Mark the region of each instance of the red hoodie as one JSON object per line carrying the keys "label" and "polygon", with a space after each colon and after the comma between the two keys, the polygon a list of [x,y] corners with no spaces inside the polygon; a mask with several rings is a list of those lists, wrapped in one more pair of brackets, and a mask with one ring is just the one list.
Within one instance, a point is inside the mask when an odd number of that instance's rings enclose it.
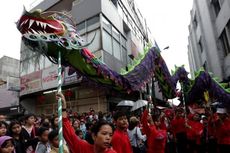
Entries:
{"label": "red hoodie", "polygon": [[224,121],[218,125],[217,123],[217,136],[218,144],[225,144],[230,145],[230,119],[224,119],[226,120],[222,120]]}
{"label": "red hoodie", "polygon": [[148,148],[147,149],[147,153],[164,153],[165,151],[165,146],[167,137],[167,133],[166,130],[157,130],[155,126],[156,125],[149,125],[147,119],[148,115],[148,111],[146,109],[143,114],[142,119],[143,129],[147,137],[147,144]]}
{"label": "red hoodie", "polygon": [[[87,142],[83,140],[78,139],[76,134],[75,134],[74,130],[69,121],[68,118],[63,118],[63,134],[66,141],[68,145],[71,152],[72,153],[94,153],[94,149],[93,145],[92,145]],[[115,153],[117,152],[112,149],[109,148],[105,150],[104,153]]]}
{"label": "red hoodie", "polygon": [[203,124],[200,123],[200,122],[192,120],[188,120],[188,125],[192,127],[191,128],[187,128],[187,137],[189,140],[193,140],[196,141],[196,144],[200,144],[201,137],[203,132]]}
{"label": "red hoodie", "polygon": [[185,120],[183,117],[178,117],[174,118],[171,122],[171,128],[175,136],[177,133],[186,133]]}
{"label": "red hoodie", "polygon": [[112,145],[114,150],[118,153],[133,153],[131,145],[127,132],[122,131],[118,130],[115,130],[112,140]]}

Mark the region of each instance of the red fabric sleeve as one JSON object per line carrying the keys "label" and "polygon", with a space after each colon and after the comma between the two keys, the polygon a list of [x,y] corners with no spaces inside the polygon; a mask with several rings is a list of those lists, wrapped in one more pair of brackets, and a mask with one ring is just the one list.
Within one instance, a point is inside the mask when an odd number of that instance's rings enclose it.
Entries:
{"label": "red fabric sleeve", "polygon": [[150,128],[148,124],[147,118],[148,116],[148,112],[146,109],[143,113],[141,120],[141,122],[143,127],[143,131],[147,136],[150,132]]}
{"label": "red fabric sleeve", "polygon": [[83,150],[87,148],[85,147],[89,147],[89,144],[86,142],[78,139],[76,134],[75,133],[75,132],[68,119],[69,118],[63,118],[63,134],[66,141],[72,153],[81,153],[81,149],[80,148],[84,149]]}

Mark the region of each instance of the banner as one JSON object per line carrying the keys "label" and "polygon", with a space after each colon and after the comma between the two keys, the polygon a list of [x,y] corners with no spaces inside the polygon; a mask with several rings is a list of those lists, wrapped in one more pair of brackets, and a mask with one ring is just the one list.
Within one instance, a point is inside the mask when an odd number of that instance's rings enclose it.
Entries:
{"label": "banner", "polygon": [[[58,86],[58,69],[57,65],[54,65],[50,67],[43,70],[42,71],[42,89],[44,90],[54,88]],[[62,73],[62,76],[64,76],[64,73]],[[63,80],[62,78],[62,82],[63,84]]]}
{"label": "banner", "polygon": [[42,90],[41,81],[41,71],[38,71],[34,72],[30,74],[23,76],[21,76],[20,81],[20,89],[21,87],[20,95],[23,95],[35,92]]}

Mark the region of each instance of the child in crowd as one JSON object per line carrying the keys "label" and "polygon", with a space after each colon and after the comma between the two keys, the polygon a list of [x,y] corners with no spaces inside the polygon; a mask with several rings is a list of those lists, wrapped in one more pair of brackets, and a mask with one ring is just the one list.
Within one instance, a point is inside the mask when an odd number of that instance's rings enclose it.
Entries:
{"label": "child in crowd", "polygon": [[50,147],[48,141],[48,139],[49,129],[44,127],[40,127],[38,130],[38,133],[39,141],[36,148],[35,153],[49,153],[50,151]]}
{"label": "child in crowd", "polygon": [[[58,153],[59,149],[59,145],[58,134],[58,130],[54,130],[50,132],[48,136],[49,142],[51,147],[51,151],[48,153]],[[63,152],[65,153],[69,153],[69,151],[66,145],[64,143],[63,148]]]}
{"label": "child in crowd", "polygon": [[14,145],[12,137],[6,136],[1,136],[0,139],[0,153],[14,153]]}
{"label": "child in crowd", "polygon": [[0,136],[2,136],[6,135],[7,130],[7,126],[8,126],[6,122],[4,121],[0,121]]}

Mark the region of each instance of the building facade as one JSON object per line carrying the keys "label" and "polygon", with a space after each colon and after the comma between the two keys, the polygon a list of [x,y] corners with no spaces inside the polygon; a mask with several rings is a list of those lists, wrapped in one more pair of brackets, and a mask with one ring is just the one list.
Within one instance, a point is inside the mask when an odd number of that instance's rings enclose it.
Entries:
{"label": "building facade", "polygon": [[19,107],[19,68],[20,62],[19,60],[6,56],[4,56],[0,58],[0,83],[1,81],[0,88],[0,114],[10,115],[15,114],[16,114],[20,111],[18,105]]}
{"label": "building facade", "polygon": [[[87,48],[112,69],[119,72],[120,68],[125,68],[128,64],[132,62],[133,57],[136,57],[150,41],[149,37],[150,33],[143,17],[133,0],[84,0],[48,0],[42,2],[32,10],[39,9],[46,11],[65,11],[71,14],[77,24],[77,28],[82,38],[87,42],[91,41],[96,33],[95,39]],[[57,104],[55,101],[55,90],[57,86],[57,66],[51,63],[48,59],[37,54],[31,51],[22,43],[21,46],[21,69],[20,67],[21,85],[20,100],[25,109],[40,114],[45,114],[50,115],[56,112],[57,108]],[[76,73],[68,76],[68,66],[63,73],[63,84],[64,94],[66,94],[69,107],[72,111],[85,112],[92,108],[96,111],[107,111],[116,106],[116,102],[120,101],[122,96],[128,98],[127,95],[119,95],[103,89],[87,86]]]}
{"label": "building facade", "polygon": [[205,70],[213,73],[215,77],[219,77],[220,81],[226,82],[230,82],[230,0],[193,0],[193,8],[191,11],[191,21],[189,26],[188,49],[188,55],[191,73],[193,78],[195,71],[199,70],[200,67],[204,67]]}

